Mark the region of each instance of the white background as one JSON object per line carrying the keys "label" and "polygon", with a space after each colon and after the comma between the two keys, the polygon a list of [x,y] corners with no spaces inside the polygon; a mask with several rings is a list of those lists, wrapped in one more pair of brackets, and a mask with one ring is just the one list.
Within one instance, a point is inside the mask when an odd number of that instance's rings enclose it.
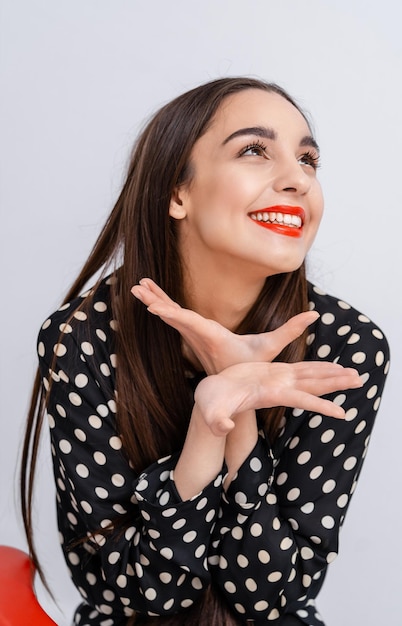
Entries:
{"label": "white background", "polygon": [[[243,74],[260,76],[283,85],[312,116],[324,159],[320,174],[326,197],[326,216],[310,258],[310,277],[323,288],[347,300],[375,320],[386,332],[392,348],[393,366],[364,470],[341,536],[341,555],[331,567],[318,604],[328,626],[401,626],[400,596],[402,583],[400,421],[401,321],[402,168],[401,79],[402,41],[400,30],[402,12],[399,0],[303,0],[144,1],[126,0],[1,0],[1,34],[1,297],[0,542],[24,547],[15,493],[15,474],[30,386],[36,365],[35,344],[39,325],[57,305],[87,254],[102,223],[117,196],[131,144],[143,120],[165,101],[201,82],[221,76]],[[37,545],[62,614],[40,590],[41,602],[61,626],[68,625],[77,596],[69,580],[58,548],[48,444],[45,438],[39,468],[37,515]]]}

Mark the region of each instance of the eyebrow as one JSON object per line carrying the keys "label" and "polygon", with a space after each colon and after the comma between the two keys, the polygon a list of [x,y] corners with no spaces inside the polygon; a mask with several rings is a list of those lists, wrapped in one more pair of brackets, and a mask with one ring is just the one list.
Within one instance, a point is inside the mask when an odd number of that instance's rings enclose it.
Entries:
{"label": "eyebrow", "polygon": [[[225,145],[232,140],[238,137],[244,136],[248,136],[252,135],[275,141],[278,137],[276,131],[271,128],[267,127],[259,126],[249,127],[240,129],[234,132],[230,135],[224,140],[222,145]],[[301,139],[300,144],[299,142],[300,147],[313,147],[319,152],[319,147],[315,139],[310,135],[306,135]]]}
{"label": "eyebrow", "polygon": [[320,149],[318,144],[314,138],[310,135],[306,135],[308,136],[303,137],[301,141],[300,142],[300,147],[311,147],[315,148],[320,153]]}

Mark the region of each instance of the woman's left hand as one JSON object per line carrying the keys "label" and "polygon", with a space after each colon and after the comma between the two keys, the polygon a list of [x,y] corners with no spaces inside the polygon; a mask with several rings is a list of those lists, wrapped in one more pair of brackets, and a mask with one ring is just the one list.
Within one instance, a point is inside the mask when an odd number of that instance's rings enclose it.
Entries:
{"label": "woman's left hand", "polygon": [[150,312],[158,316],[165,322],[177,330],[181,335],[185,343],[185,353],[190,361],[194,361],[193,354],[200,363],[207,374],[215,374],[232,365],[249,362],[270,362],[290,343],[303,333],[308,326],[318,318],[318,313],[311,311],[302,313],[293,317],[274,331],[257,334],[239,335],[230,331],[214,320],[207,319],[191,310],[183,308],[169,297],[155,282],[148,278],[144,278],[131,291],[135,297],[145,304]]}

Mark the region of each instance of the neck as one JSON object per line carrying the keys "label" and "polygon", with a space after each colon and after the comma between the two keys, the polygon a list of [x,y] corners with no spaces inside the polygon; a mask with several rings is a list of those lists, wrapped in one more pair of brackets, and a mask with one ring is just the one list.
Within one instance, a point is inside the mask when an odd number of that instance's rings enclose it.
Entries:
{"label": "neck", "polygon": [[184,275],[184,285],[186,297],[186,306],[204,317],[218,322],[229,330],[234,331],[253,306],[259,295],[265,282],[265,277],[253,281],[245,280],[240,271],[235,270],[232,265],[226,272],[221,265],[218,272],[216,266],[209,271],[205,268],[186,268]]}

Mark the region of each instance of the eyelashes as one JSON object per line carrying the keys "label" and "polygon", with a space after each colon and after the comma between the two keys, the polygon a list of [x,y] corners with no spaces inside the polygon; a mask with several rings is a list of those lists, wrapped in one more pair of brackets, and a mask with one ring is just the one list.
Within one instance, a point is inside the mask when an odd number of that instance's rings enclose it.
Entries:
{"label": "eyelashes", "polygon": [[[266,151],[268,146],[259,141],[256,141],[248,144],[244,147],[238,152],[237,157],[248,156],[258,156],[263,157],[266,159],[270,159]],[[315,172],[320,166],[320,158],[316,151],[307,151],[300,156],[298,160],[302,165],[306,165],[311,167]]]}
{"label": "eyelashes", "polygon": [[320,158],[318,154],[314,152],[308,152],[304,153],[299,159],[300,163],[302,161],[306,162],[304,164],[311,166],[314,170],[317,170],[320,166]]}
{"label": "eyelashes", "polygon": [[255,141],[255,142],[249,144],[240,150],[237,156],[239,157],[244,156],[249,152],[252,157],[251,152],[254,152],[254,155],[259,156],[267,157],[266,151],[267,147],[266,145],[259,141]]}

